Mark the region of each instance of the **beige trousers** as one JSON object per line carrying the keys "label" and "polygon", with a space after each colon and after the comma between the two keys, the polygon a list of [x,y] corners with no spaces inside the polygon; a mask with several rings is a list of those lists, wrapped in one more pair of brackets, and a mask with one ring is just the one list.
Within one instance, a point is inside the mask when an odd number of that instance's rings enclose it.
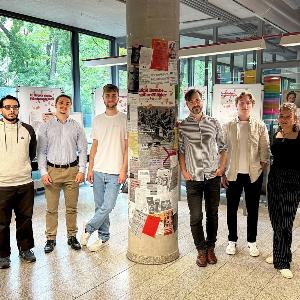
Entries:
{"label": "beige trousers", "polygon": [[67,168],[56,168],[48,166],[48,173],[52,179],[52,184],[45,187],[45,196],[47,201],[46,220],[46,236],[47,240],[54,240],[56,239],[58,223],[58,208],[60,195],[60,191],[63,190],[64,194],[66,211],[66,221],[67,233],[68,237],[72,236],[76,236],[78,230],[77,225],[77,207],[79,191],[79,184],[75,182],[75,178],[78,172],[78,166]]}

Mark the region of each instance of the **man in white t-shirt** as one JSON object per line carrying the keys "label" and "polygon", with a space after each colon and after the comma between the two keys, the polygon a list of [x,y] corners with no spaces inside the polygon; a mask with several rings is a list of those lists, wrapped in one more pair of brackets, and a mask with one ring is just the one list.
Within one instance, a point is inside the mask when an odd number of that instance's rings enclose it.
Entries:
{"label": "man in white t-shirt", "polygon": [[227,188],[226,192],[227,204],[227,222],[229,234],[228,239],[229,241],[226,250],[226,254],[233,255],[236,253],[237,231],[237,213],[241,195],[244,188],[247,211],[247,239],[249,250],[249,254],[254,257],[259,255],[259,251],[256,244],[257,228],[259,203],[263,178],[263,172],[269,160],[269,139],[267,129],[263,121],[256,120],[250,116],[255,101],[251,93],[242,92],[236,99],[236,105],[238,112],[238,116],[224,125],[224,134],[228,149],[226,172],[222,177],[222,185]]}
{"label": "man in white t-shirt", "polygon": [[117,110],[117,106],[119,98],[119,91],[118,87],[112,84],[108,84],[103,87],[103,98],[106,109],[105,113],[96,116],[93,122],[92,131],[92,135],[93,141],[90,153],[88,173],[87,178],[90,183],[93,183],[93,187],[95,206],[95,215],[86,223],[84,232],[81,237],[81,245],[86,246],[92,233],[97,230],[99,239],[87,248],[91,251],[97,251],[110,239],[109,227],[110,223],[109,219],[109,215],[115,206],[121,183],[125,182],[127,176],[128,160],[128,150],[127,127],[126,115]]}

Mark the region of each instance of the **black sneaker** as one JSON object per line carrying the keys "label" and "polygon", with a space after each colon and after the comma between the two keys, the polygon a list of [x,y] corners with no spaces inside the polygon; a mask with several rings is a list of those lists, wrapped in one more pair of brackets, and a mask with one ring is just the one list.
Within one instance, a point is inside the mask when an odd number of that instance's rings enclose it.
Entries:
{"label": "black sneaker", "polygon": [[35,262],[36,260],[36,258],[33,251],[29,249],[27,250],[23,250],[25,251],[20,250],[19,253],[20,258],[21,258],[27,262]]}
{"label": "black sneaker", "polygon": [[10,258],[8,257],[0,257],[0,269],[5,269],[10,267]]}
{"label": "black sneaker", "polygon": [[44,247],[44,251],[45,253],[49,253],[53,251],[55,246],[56,246],[56,241],[54,240],[47,240],[45,245]]}
{"label": "black sneaker", "polygon": [[68,245],[70,245],[72,249],[76,250],[80,250],[81,248],[81,246],[79,242],[76,237],[77,236],[72,236],[68,238]]}

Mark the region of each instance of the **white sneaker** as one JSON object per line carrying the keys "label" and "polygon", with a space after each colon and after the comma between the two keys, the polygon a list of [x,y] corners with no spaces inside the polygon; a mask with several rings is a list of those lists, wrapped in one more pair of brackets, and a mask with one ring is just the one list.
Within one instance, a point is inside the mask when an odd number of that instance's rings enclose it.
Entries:
{"label": "white sneaker", "polygon": [[91,235],[90,233],[86,232],[85,233],[85,228],[84,231],[81,236],[80,241],[80,242],[82,246],[86,246]]}
{"label": "white sneaker", "polygon": [[91,252],[95,252],[99,250],[104,246],[108,244],[108,241],[103,241],[99,239],[97,241],[92,244],[93,245],[88,246],[88,248]]}
{"label": "white sneaker", "polygon": [[273,264],[273,256],[268,256],[270,257],[267,257],[265,261],[269,264]]}
{"label": "white sneaker", "polygon": [[257,247],[256,242],[252,243],[248,242],[248,244],[249,252],[250,256],[255,257],[259,256],[260,253]]}
{"label": "white sneaker", "polygon": [[228,244],[226,248],[226,253],[229,255],[235,255],[236,253],[236,242],[230,241],[228,241]]}
{"label": "white sneaker", "polygon": [[290,269],[280,269],[279,271],[283,277],[289,279],[293,278],[293,274]]}

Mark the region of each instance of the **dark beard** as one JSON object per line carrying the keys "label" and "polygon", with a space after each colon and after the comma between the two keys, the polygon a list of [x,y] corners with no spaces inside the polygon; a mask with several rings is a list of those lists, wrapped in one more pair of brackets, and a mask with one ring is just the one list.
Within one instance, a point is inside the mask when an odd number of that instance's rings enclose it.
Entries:
{"label": "dark beard", "polygon": [[16,123],[18,120],[18,115],[14,118],[8,118],[3,115],[2,116],[3,118],[9,122],[14,123]]}
{"label": "dark beard", "polygon": [[117,104],[115,104],[112,106],[106,105],[106,108],[111,109],[113,109],[117,107]]}
{"label": "dark beard", "polygon": [[193,109],[191,110],[193,114],[196,114],[194,115],[199,114],[202,112],[202,109],[199,107],[193,107],[195,108],[191,108]]}

